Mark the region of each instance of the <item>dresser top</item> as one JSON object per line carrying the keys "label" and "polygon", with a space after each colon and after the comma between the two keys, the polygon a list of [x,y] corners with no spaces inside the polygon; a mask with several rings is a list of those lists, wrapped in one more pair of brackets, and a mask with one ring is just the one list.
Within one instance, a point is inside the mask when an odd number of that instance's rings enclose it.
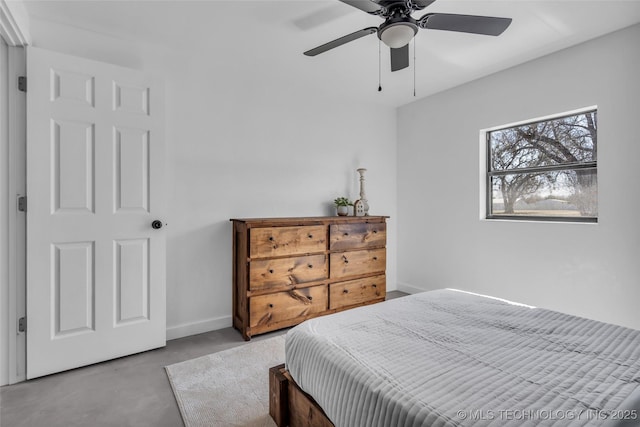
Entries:
{"label": "dresser top", "polygon": [[307,225],[337,224],[346,223],[376,223],[385,222],[389,216],[324,216],[318,217],[292,217],[270,218],[232,218],[231,221],[244,224],[249,227],[268,226],[284,226]]}

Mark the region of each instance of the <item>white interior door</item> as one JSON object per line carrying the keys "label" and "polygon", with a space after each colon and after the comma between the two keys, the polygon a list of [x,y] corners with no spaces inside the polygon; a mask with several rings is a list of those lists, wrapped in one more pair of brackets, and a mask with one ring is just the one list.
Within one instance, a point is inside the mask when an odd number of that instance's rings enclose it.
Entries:
{"label": "white interior door", "polygon": [[163,84],[142,72],[34,48],[27,48],[28,91],[27,99],[27,377],[32,378],[163,346],[166,339],[165,228],[154,229],[151,222],[164,219],[165,207],[163,189],[164,156],[163,119]]}

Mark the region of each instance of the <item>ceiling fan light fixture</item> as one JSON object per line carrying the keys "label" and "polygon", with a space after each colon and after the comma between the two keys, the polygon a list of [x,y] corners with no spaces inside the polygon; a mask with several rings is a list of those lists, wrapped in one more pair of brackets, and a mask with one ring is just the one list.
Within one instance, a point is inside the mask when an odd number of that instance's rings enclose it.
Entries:
{"label": "ceiling fan light fixture", "polygon": [[428,13],[416,19],[411,16],[413,12],[426,8],[436,0],[338,0],[365,12],[385,20],[379,27],[368,27],[339,38],[304,52],[305,56],[315,56],[376,32],[380,41],[390,48],[391,72],[406,69],[409,65],[409,44],[416,35],[420,29],[441,30],[452,31],[473,34],[497,36],[503,33],[512,22],[511,18],[443,13]]}
{"label": "ceiling fan light fixture", "polygon": [[409,22],[401,22],[382,27],[379,31],[379,37],[389,48],[400,48],[406,45],[411,41],[418,31],[418,27]]}

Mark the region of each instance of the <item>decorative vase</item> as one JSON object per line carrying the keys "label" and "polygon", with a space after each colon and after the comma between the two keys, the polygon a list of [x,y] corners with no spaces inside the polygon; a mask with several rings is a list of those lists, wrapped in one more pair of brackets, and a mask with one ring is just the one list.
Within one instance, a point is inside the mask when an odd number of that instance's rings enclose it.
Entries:
{"label": "decorative vase", "polygon": [[347,216],[348,214],[348,206],[337,206],[337,215],[340,216]]}
{"label": "decorative vase", "polygon": [[[365,192],[365,182],[364,173],[368,170],[364,168],[360,168],[356,170],[360,176],[360,199],[355,203],[358,205],[354,205],[355,211],[356,216],[367,216],[369,215],[369,206]],[[360,215],[357,213],[361,213]]]}

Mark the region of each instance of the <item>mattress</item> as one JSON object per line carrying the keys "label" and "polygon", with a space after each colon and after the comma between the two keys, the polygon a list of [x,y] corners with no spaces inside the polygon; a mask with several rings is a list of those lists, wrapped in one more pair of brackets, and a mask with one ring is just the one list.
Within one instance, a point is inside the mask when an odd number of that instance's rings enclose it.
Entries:
{"label": "mattress", "polygon": [[306,321],[287,332],[286,340],[286,367],[300,388],[312,396],[337,427],[448,426],[566,426],[640,425],[640,415],[636,409],[640,394],[640,331],[547,310],[520,305],[497,299],[453,290],[439,290],[417,294]]}

